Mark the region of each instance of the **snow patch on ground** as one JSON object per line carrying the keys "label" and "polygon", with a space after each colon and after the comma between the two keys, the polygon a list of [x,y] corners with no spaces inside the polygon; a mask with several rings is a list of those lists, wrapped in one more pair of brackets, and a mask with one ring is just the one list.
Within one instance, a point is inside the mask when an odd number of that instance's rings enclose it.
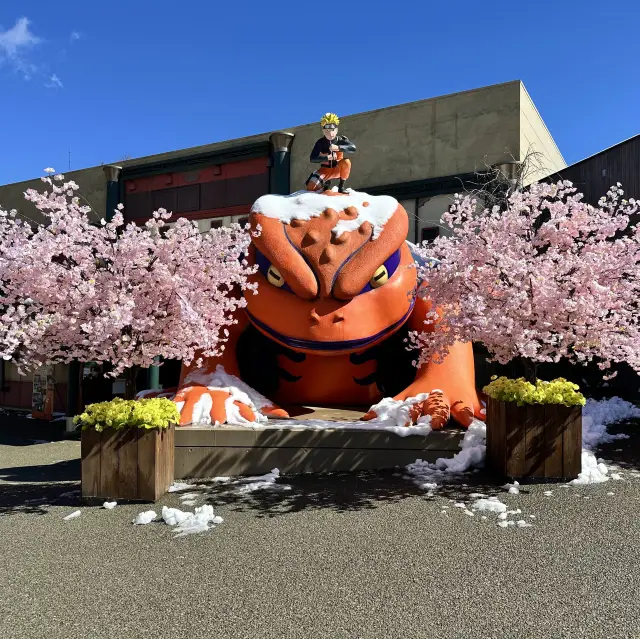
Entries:
{"label": "snow patch on ground", "polygon": [[156,519],[158,515],[153,511],[145,511],[138,514],[132,523],[135,525],[146,525],[150,523]]}
{"label": "snow patch on ground", "polygon": [[341,212],[352,206],[357,212],[356,218],[339,220],[331,231],[338,237],[344,233],[357,230],[363,223],[369,222],[373,229],[372,239],[376,239],[383,230],[385,225],[399,207],[397,200],[389,196],[373,196],[363,192],[351,191],[346,195],[338,196],[329,196],[322,193],[305,191],[299,191],[288,195],[279,195],[271,194],[260,197],[253,205],[251,212],[260,214],[266,217],[277,219],[288,225],[293,220],[308,220],[319,217],[326,209],[331,209]]}
{"label": "snow patch on ground", "polygon": [[181,510],[164,506],[162,510],[162,517],[165,523],[170,526],[175,526],[174,531],[176,537],[182,537],[193,534],[205,532],[217,525],[223,522],[222,518],[215,515],[211,505],[206,504],[200,507],[196,507],[194,513],[181,511]]}
{"label": "snow patch on ground", "polygon": [[408,478],[421,488],[428,488],[436,480],[441,480],[451,476],[461,474],[473,468],[478,468],[484,466],[486,447],[485,443],[486,435],[486,424],[478,420],[474,420],[469,427],[460,445],[461,450],[451,458],[438,458],[434,464],[420,459],[413,463],[406,466]]}
{"label": "snow patch on ground", "polygon": [[478,499],[471,504],[471,509],[474,510],[490,512],[495,513],[505,513],[508,507],[503,503],[496,497],[491,497],[487,499],[482,498]]}
{"label": "snow patch on ground", "polygon": [[280,472],[278,468],[274,468],[271,472],[261,476],[246,477],[240,478],[231,483],[237,487],[235,492],[242,494],[252,493],[258,490],[265,490],[286,491],[291,490],[291,485],[279,484],[277,482],[280,477]]}
{"label": "snow patch on ground", "polygon": [[181,491],[186,490],[193,487],[193,485],[185,482],[174,482],[168,489],[169,493],[173,492],[177,492]]}
{"label": "snow patch on ground", "polygon": [[582,470],[578,477],[569,483],[573,485],[582,485],[605,482],[610,479],[609,470],[605,464],[598,461],[592,450],[602,444],[629,437],[624,434],[612,435],[607,432],[607,427],[614,423],[633,418],[640,418],[640,408],[618,397],[599,401],[588,399],[582,411],[582,439],[583,443],[582,460]]}
{"label": "snow patch on ground", "polygon": [[519,489],[520,484],[516,481],[512,482],[514,483],[508,483],[502,486],[502,488],[511,494],[519,494],[520,490]]}
{"label": "snow patch on ground", "polygon": [[79,510],[77,510],[64,517],[63,518],[64,521],[68,521],[77,518],[83,513]]}

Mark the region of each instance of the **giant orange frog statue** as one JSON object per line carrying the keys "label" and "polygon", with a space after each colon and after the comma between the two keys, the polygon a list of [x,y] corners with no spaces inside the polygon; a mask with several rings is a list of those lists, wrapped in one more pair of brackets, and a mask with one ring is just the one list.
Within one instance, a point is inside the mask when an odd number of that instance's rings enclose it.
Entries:
{"label": "giant orange frog statue", "polygon": [[[424,321],[431,302],[415,295],[417,275],[411,250],[405,239],[408,231],[408,214],[394,198],[351,191],[347,193],[302,191],[288,196],[267,195],[256,200],[249,221],[261,233],[251,241],[248,260],[259,268],[252,278],[258,285],[258,294],[246,294],[247,307],[239,310],[222,356],[206,360],[200,369],[183,367],[178,391],[174,399],[181,409],[181,425],[192,423],[197,412],[199,422],[226,423],[233,412],[252,422],[255,416],[249,402],[236,401],[229,389],[207,383],[207,376],[220,367],[263,396],[260,414],[269,417],[288,417],[282,406],[371,406],[386,396],[404,400],[429,392],[428,399],[415,402],[410,418],[415,422],[421,415],[430,415],[432,428],[442,428],[450,418],[467,427],[474,417],[482,419],[482,407],[475,388],[472,344],[455,344],[441,363],[428,363],[417,370],[412,364],[415,354],[407,351],[404,339],[409,330],[425,330]],[[363,419],[376,418],[371,410]],[[206,419],[200,419],[205,405]]]}

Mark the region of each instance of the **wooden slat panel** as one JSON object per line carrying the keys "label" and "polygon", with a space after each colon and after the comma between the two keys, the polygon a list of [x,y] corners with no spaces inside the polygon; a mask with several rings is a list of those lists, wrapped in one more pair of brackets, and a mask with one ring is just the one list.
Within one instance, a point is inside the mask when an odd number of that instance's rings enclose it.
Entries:
{"label": "wooden slat panel", "polygon": [[524,476],[535,478],[544,477],[545,473],[546,441],[545,443],[545,409],[544,405],[533,404],[535,405],[525,405],[520,409],[524,414],[525,446],[525,453]]}
{"label": "wooden slat panel", "polygon": [[525,467],[526,444],[524,422],[522,411],[514,402],[502,402],[504,406],[504,417],[506,425],[506,456],[507,476],[512,477],[521,477],[524,475]]}
{"label": "wooden slat panel", "polygon": [[166,442],[163,441],[164,451],[165,457],[163,481],[160,486],[161,494],[165,493],[174,480],[175,448],[175,428],[173,425],[162,434],[166,438]]}
{"label": "wooden slat panel", "polygon": [[121,431],[111,429],[106,429],[101,432],[101,451],[100,474],[100,489],[99,496],[107,498],[117,498],[119,489],[118,476],[119,471],[118,468],[119,463],[118,448],[119,439],[122,436]]}
{"label": "wooden slat panel", "polygon": [[174,426],[160,431],[156,431],[156,465],[154,494],[156,500],[166,492],[168,488],[173,482],[174,450]]}
{"label": "wooden slat panel", "polygon": [[118,488],[117,497],[124,499],[136,499],[138,496],[138,449],[137,445],[138,435],[138,428],[128,428],[121,431],[117,443],[116,448],[118,459],[118,473],[117,478]]}
{"label": "wooden slat panel", "polygon": [[138,447],[138,476],[137,480],[138,490],[138,498],[149,501],[155,501],[156,471],[157,464],[156,449],[156,440],[157,434],[156,430],[141,430],[138,435],[137,445]]}
{"label": "wooden slat panel", "polygon": [[403,437],[390,432],[352,429],[327,429],[319,430],[287,428],[271,428],[256,431],[245,428],[179,427],[175,434],[177,446],[201,446],[262,447],[271,448],[275,447],[344,448],[398,449],[423,450],[427,449],[448,450],[458,450],[465,432],[460,429],[448,429],[432,432],[427,435],[411,435]]}
{"label": "wooden slat panel", "polygon": [[216,476],[261,474],[269,471],[276,467],[283,473],[299,473],[345,471],[353,471],[371,469],[387,469],[406,465],[415,461],[418,456],[426,461],[433,462],[440,457],[449,456],[443,451],[423,451],[416,455],[415,451],[407,450],[388,451],[373,449],[366,450],[318,448],[314,449],[274,448],[231,448],[214,449],[207,447],[180,448],[176,448],[175,467],[176,478],[202,478]]}
{"label": "wooden slat panel", "polygon": [[93,429],[87,429],[82,431],[81,436],[81,491],[83,497],[92,497],[100,495],[100,446],[101,438],[99,433]]}
{"label": "wooden slat panel", "polygon": [[563,445],[564,430],[566,426],[567,411],[565,407],[551,404],[544,406],[545,430],[545,443],[546,457],[544,463],[544,476],[547,478],[554,478],[558,479],[563,477],[563,454],[564,450]]}
{"label": "wooden slat panel", "polygon": [[563,475],[565,479],[576,479],[581,470],[582,434],[582,415],[580,406],[576,406],[571,408],[567,416],[563,436],[564,464]]}
{"label": "wooden slat panel", "polygon": [[496,403],[492,398],[488,398],[486,410],[486,466],[500,475],[505,471],[501,462],[497,442],[499,435],[500,424],[499,423]]}

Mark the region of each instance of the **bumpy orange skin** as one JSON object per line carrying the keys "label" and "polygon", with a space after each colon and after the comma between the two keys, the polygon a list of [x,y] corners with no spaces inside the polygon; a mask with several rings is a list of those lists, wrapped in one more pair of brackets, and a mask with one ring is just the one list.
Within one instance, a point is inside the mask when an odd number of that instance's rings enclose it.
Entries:
{"label": "bumpy orange skin", "polygon": [[[425,330],[424,320],[431,308],[429,300],[415,297],[416,276],[411,253],[405,241],[408,225],[407,213],[400,204],[378,238],[372,239],[372,227],[367,221],[356,230],[336,238],[331,230],[339,220],[353,219],[358,212],[340,207],[340,196],[336,193],[336,206],[325,210],[321,216],[307,221],[294,220],[289,224],[257,214],[251,216],[252,225],[261,227],[261,235],[253,240],[249,260],[256,261],[256,250],[281,274],[289,289],[279,288],[270,283],[262,271],[252,276],[259,286],[259,293],[246,295],[247,308],[239,311],[222,357],[206,360],[205,371],[214,371],[217,365],[223,365],[228,373],[240,376],[234,351],[238,338],[249,322],[270,339],[292,350],[306,354],[304,361],[294,362],[283,357],[277,363],[298,381],[280,380],[273,407],[265,411],[275,416],[287,415],[277,405],[371,405],[383,398],[376,385],[354,382],[375,372],[375,360],[354,365],[349,355],[362,352],[383,341],[406,324],[412,330]],[[474,417],[484,419],[475,386],[472,344],[455,344],[441,364],[429,363],[418,369],[414,382],[395,398],[402,399],[430,392],[430,399],[415,406],[412,416],[414,422],[422,415],[431,415],[433,428],[441,428],[451,417],[462,426],[468,426]],[[400,254],[400,263],[384,285],[359,295],[380,266],[398,250]],[[191,422],[191,408],[205,389],[200,387],[185,388],[185,378],[190,369],[183,368],[179,388],[180,401],[185,401],[181,420],[184,425]],[[224,397],[211,390],[213,401],[212,413],[219,422],[224,409]],[[370,412],[363,419],[370,419],[376,416]]]}

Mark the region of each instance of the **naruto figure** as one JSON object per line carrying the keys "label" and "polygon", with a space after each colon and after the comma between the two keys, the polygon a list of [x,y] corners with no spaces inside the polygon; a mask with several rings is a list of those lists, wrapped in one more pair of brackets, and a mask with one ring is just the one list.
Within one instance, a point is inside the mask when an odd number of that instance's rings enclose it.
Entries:
{"label": "naruto figure", "polygon": [[311,191],[330,190],[330,180],[339,178],[339,184],[338,191],[342,193],[347,192],[345,184],[350,174],[351,160],[343,158],[345,154],[353,154],[356,150],[355,145],[344,135],[338,135],[339,118],[333,113],[326,113],[321,119],[320,123],[323,130],[323,137],[316,142],[310,156],[311,163],[321,163],[320,168],[311,174],[306,183],[306,190]]}

